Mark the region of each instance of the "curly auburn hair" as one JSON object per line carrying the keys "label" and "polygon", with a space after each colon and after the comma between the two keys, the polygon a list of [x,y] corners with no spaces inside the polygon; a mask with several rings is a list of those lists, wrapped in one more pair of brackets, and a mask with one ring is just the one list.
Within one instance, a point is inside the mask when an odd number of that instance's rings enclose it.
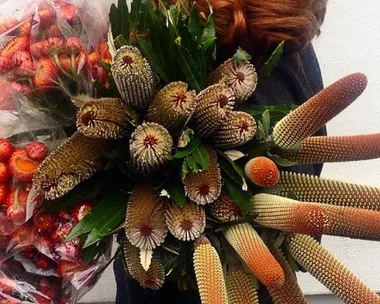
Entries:
{"label": "curly auburn hair", "polygon": [[239,45],[252,53],[264,52],[269,48],[273,46],[278,45],[281,41],[285,41],[285,47],[287,51],[299,51],[309,44],[314,37],[320,33],[320,27],[323,22],[326,10],[327,0],[196,0],[195,5],[198,11],[207,14],[210,12],[210,3],[214,10],[216,26],[219,41],[222,47],[235,47]]}

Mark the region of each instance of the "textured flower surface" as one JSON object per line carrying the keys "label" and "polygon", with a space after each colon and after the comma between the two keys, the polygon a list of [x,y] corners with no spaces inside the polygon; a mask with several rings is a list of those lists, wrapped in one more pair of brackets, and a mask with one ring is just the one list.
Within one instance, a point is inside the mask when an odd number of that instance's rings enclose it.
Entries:
{"label": "textured flower surface", "polygon": [[247,303],[254,304],[259,304],[259,301],[256,289],[251,276],[241,267],[233,270],[227,271],[226,278],[226,283],[228,296],[229,304],[243,304]]}

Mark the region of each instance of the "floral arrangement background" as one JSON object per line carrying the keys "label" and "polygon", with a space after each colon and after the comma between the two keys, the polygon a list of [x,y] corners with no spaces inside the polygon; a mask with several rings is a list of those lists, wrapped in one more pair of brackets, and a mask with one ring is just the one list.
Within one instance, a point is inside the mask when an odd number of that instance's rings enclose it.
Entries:
{"label": "floral arrangement background", "polygon": [[220,66],[215,66],[215,55],[218,51],[212,8],[207,12],[200,12],[189,2],[183,1],[171,6],[163,2],[134,0],[129,10],[123,0],[110,8],[110,31],[91,39],[84,29],[100,19],[80,14],[89,10],[70,1],[40,2],[18,20],[4,20],[4,33],[15,37],[6,41],[0,54],[3,67],[2,114],[15,116],[26,132],[6,135],[1,143],[3,219],[0,224],[4,240],[1,294],[3,302],[59,303],[74,302],[95,284],[99,275],[112,261],[109,256],[111,235],[118,234],[120,246],[115,255],[123,255],[127,272],[145,288],[158,289],[168,280],[174,280],[181,289],[198,288],[203,303],[248,303],[258,303],[257,290],[266,287],[276,303],[306,303],[294,274],[300,264],[347,303],[378,303],[379,297],[335,259],[309,235],[327,234],[377,240],[379,233],[379,188],[329,180],[293,173],[287,168],[297,164],[352,161],[379,157],[378,134],[340,137],[312,137],[317,130],[352,103],[365,89],[368,79],[362,74],[352,74],[338,81],[298,108],[294,106],[260,107],[245,102],[276,66],[283,49],[282,43],[259,71],[249,63],[249,55],[239,48],[234,56]]}

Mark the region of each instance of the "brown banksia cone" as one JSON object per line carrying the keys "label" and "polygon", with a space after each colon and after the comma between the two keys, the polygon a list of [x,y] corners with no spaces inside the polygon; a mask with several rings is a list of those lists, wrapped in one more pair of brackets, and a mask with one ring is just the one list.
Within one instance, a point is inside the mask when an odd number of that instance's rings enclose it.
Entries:
{"label": "brown banksia cone", "polygon": [[240,209],[235,203],[230,196],[226,191],[222,190],[221,194],[217,200],[213,203],[209,205],[209,209],[208,210],[210,215],[214,218],[222,222],[229,222],[237,220],[242,217],[242,214]]}
{"label": "brown banksia cone", "polygon": [[275,304],[307,304],[306,300],[299,285],[298,285],[296,276],[290,265],[281,250],[273,245],[270,245],[269,248],[271,252],[279,263],[284,271],[285,277],[285,282],[282,287],[279,288],[269,289],[269,292]]}
{"label": "brown banksia cone", "polygon": [[278,182],[280,178],[280,173],[278,168],[276,164],[270,159],[266,157],[260,156],[254,158],[247,162],[245,166],[245,174],[253,184],[266,188],[275,186]]}
{"label": "brown banksia cone", "polygon": [[193,261],[196,278],[202,304],[228,304],[228,297],[224,277],[223,268],[218,254],[215,248],[214,248],[206,237],[202,236],[194,243],[194,250]]}
{"label": "brown banksia cone", "polygon": [[300,201],[311,202],[366,209],[380,211],[380,188],[357,184],[337,181],[329,179],[320,178],[316,176],[289,172],[281,172],[281,176],[279,184],[282,189],[279,193],[279,195],[287,197],[290,193],[294,193]]}
{"label": "brown banksia cone", "polygon": [[39,167],[34,178],[33,183],[37,190],[43,194],[46,199],[51,200],[59,198],[71,190],[80,183],[89,178],[97,172],[103,169],[105,164],[103,158],[107,150],[111,145],[110,141],[103,139],[95,139],[86,137],[77,132],[59,147],[52,152],[43,162]]}
{"label": "brown banksia cone", "polygon": [[139,108],[147,108],[153,100],[158,88],[159,84],[158,78],[153,71],[148,62],[142,55],[138,48],[131,46],[122,46],[117,52],[114,58],[111,69],[114,78],[119,92],[125,102]]}
{"label": "brown banksia cone", "polygon": [[143,267],[141,263],[140,256],[140,249],[135,247],[125,239],[122,244],[123,254],[125,264],[129,273],[132,278],[138,281],[141,287],[156,290],[160,289],[163,286],[165,278],[165,273],[164,268],[157,253],[153,253],[152,261],[147,272]]}
{"label": "brown banksia cone", "polygon": [[120,99],[112,98],[104,98],[102,99],[98,99],[86,102],[77,114],[77,127],[78,131],[85,136],[94,138],[115,139],[120,139],[124,137],[128,134],[128,128],[130,121],[126,112],[126,107],[122,104]]}
{"label": "brown banksia cone", "polygon": [[200,237],[204,230],[206,225],[206,215],[204,207],[197,204],[189,200],[188,199],[183,207],[178,206],[174,201],[168,202],[165,214],[166,222],[169,230],[173,236],[180,240],[185,241],[192,241]]}
{"label": "brown banksia cone", "polygon": [[223,124],[225,121],[227,113],[232,110],[235,98],[232,90],[221,84],[217,84],[209,87],[204,90],[196,97],[197,101],[197,106],[191,120],[190,125],[197,135],[203,138],[208,138],[214,134]]}
{"label": "brown banksia cone", "polygon": [[247,273],[241,268],[237,268],[226,272],[226,283],[228,296],[229,304],[259,304],[258,294],[257,293],[256,288],[252,280],[251,276]]}
{"label": "brown banksia cone", "polygon": [[184,127],[190,116],[193,112],[196,106],[196,95],[195,91],[188,91],[188,84],[183,82],[174,82],[169,84],[157,93],[153,102],[149,107],[147,114],[147,121],[157,123],[163,126],[172,134],[178,134]]}
{"label": "brown banksia cone", "polygon": [[213,72],[209,75],[208,83],[213,84],[222,83],[233,90],[236,98],[236,106],[242,103],[245,101],[252,95],[256,88],[258,83],[258,78],[255,67],[247,61],[239,64],[239,63],[232,59],[229,59],[221,65]]}
{"label": "brown banksia cone", "polygon": [[321,235],[330,232],[330,222],[328,214],[322,207],[315,204],[302,203],[283,198],[283,197],[267,194],[257,194],[252,199],[253,206],[251,210],[251,214],[257,214],[255,221],[263,226],[283,231],[292,232],[315,235]]}
{"label": "brown banksia cone", "polygon": [[316,136],[307,138],[301,142],[301,150],[298,152],[290,153],[284,152],[284,156],[289,159],[296,161],[301,164],[313,164],[333,162],[344,162],[366,160],[374,159],[380,157],[380,133],[375,134],[350,136]]}
{"label": "brown banksia cone", "polygon": [[246,113],[242,112],[235,111],[227,112],[226,118],[224,122],[221,126],[215,133],[212,140],[215,146],[224,149],[229,149],[238,147],[245,144],[253,139],[256,133],[256,122],[254,118],[250,115]]}
{"label": "brown banksia cone", "polygon": [[164,240],[168,231],[165,220],[165,207],[164,200],[159,196],[159,192],[149,185],[136,185],[133,189],[127,205],[127,209],[125,221],[125,230],[126,236],[131,244],[141,249],[153,249],[160,245]]}
{"label": "brown banksia cone", "polygon": [[284,282],[284,273],[282,269],[260,237],[250,224],[244,223],[246,224],[241,224],[230,227],[224,231],[224,235],[227,240],[241,258],[259,281],[268,288],[280,288]]}
{"label": "brown banksia cone", "polygon": [[367,286],[341,263],[311,237],[306,235],[297,234],[292,236],[289,242],[289,248],[293,256],[301,266],[305,268],[310,273],[343,301],[349,304],[357,304],[380,303],[380,297]]}
{"label": "brown banksia cone", "polygon": [[326,88],[303,104],[298,108],[289,114],[276,124],[273,131],[273,138],[276,144],[280,147],[286,149],[293,147],[307,137],[311,136],[329,121],[347,107],[360,96],[367,86],[367,80],[366,76],[360,73],[354,73],[343,78]]}
{"label": "brown banksia cone", "polygon": [[209,204],[215,201],[220,195],[222,186],[221,177],[221,173],[218,162],[217,158],[217,154],[215,150],[210,147],[206,147],[210,157],[209,168],[206,170],[201,171],[197,173],[188,173],[184,179],[183,182],[187,195],[190,199],[198,204],[203,205]]}
{"label": "brown banksia cone", "polygon": [[132,133],[130,141],[130,149],[131,161],[136,168],[145,173],[150,173],[162,169],[171,158],[171,152],[173,144],[173,139],[167,130],[161,125],[154,123],[143,123],[142,125],[138,126],[136,130]]}

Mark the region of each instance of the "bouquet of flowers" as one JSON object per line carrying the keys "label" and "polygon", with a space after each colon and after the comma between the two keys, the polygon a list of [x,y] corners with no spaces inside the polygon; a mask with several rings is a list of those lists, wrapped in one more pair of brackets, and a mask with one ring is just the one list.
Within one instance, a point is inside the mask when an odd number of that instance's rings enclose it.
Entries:
{"label": "bouquet of flowers", "polygon": [[[325,179],[291,172],[290,167],[299,164],[354,161],[380,157],[379,134],[315,138],[314,133],[359,97],[367,85],[366,77],[359,73],[347,76],[328,87],[301,106],[256,106],[248,100],[258,86],[275,69],[285,44],[281,43],[263,66],[257,69],[250,63],[250,56],[239,47],[234,56],[220,65],[216,63],[218,48],[212,6],[205,13],[188,1],[171,1],[133,0],[130,7],[122,0],[111,6],[108,44],[85,52],[76,44],[75,52],[67,45],[70,38],[62,41],[69,53],[61,53],[61,43],[42,42],[48,47],[46,52],[34,53],[33,57],[44,58],[56,66],[56,83],[75,104],[76,125],[64,129],[70,138],[35,161],[29,186],[38,207],[29,221],[4,240],[7,269],[4,273],[3,296],[40,303],[42,298],[55,303],[75,302],[96,280],[101,272],[112,260],[108,259],[110,235],[118,234],[119,247],[114,257],[122,256],[127,273],[145,288],[157,290],[168,280],[175,281],[181,290],[198,289],[202,303],[258,303],[257,290],[266,287],[275,303],[307,303],[294,275],[300,265],[347,303],[378,303],[380,298],[311,237],[326,234],[363,239],[377,239],[380,235],[380,213],[379,188]],[[57,118],[58,107],[40,108],[36,107],[48,117]],[[19,285],[14,276],[22,267],[28,273]],[[21,206],[24,193],[17,188],[8,197],[16,197]],[[36,143],[15,150],[34,160],[28,152]],[[87,91],[81,81],[92,75],[92,89]],[[48,92],[36,86],[35,95],[39,98]],[[14,176],[11,155],[5,168]],[[88,70],[79,68],[82,58],[87,58]],[[59,10],[61,1],[49,3]],[[46,40],[41,33],[35,44]],[[59,58],[63,56],[70,64],[65,65]],[[52,292],[51,283],[60,286]],[[23,160],[19,163],[32,168]],[[47,281],[46,276],[56,279]]]}

